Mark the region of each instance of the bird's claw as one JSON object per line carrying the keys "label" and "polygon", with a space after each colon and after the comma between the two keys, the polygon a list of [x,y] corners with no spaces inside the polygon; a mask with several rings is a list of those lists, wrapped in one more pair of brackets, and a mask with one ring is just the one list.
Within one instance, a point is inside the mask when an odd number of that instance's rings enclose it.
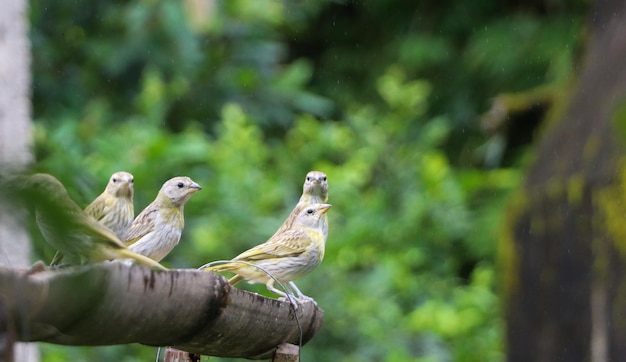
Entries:
{"label": "bird's claw", "polygon": [[283,296],[278,299],[280,301],[287,301],[292,305],[293,305],[295,310],[296,310],[305,303],[310,302],[312,302],[316,307],[317,305],[316,301],[312,298],[305,295],[302,295],[297,297],[292,295],[288,295],[287,297]]}
{"label": "bird's claw", "polygon": [[39,260],[29,267],[30,268],[26,271],[26,275],[30,275],[41,272],[46,270],[46,265],[40,260]]}
{"label": "bird's claw", "polygon": [[301,305],[302,304],[306,302],[312,302],[316,307],[317,305],[316,301],[312,298],[305,295],[302,295],[298,297],[298,300]]}
{"label": "bird's claw", "polygon": [[280,301],[285,301],[289,302],[293,306],[295,310],[298,310],[299,306],[302,304],[300,300],[294,296],[292,295],[287,295],[289,296],[284,296],[277,299]]}

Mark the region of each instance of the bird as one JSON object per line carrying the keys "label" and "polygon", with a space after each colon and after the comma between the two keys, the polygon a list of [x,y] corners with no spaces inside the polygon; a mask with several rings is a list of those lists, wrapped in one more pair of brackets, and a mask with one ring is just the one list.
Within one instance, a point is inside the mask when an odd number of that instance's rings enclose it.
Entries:
{"label": "bird", "polygon": [[194,193],[203,188],[189,177],[179,176],[170,179],[163,184],[154,201],[147,206],[134,220],[127,235],[125,243],[131,251],[148,257],[156,261],[162,260],[179,242],[184,226],[184,205]]}
{"label": "bird", "polygon": [[[278,229],[275,234],[281,233],[283,231],[289,229],[302,209],[311,204],[318,203],[324,203],[328,201],[328,187],[327,176],[324,172],[318,171],[311,171],[307,173],[303,186],[303,192],[298,202],[287,218]],[[324,235],[327,239],[328,233],[328,224],[327,217],[324,215],[322,228]]]}
{"label": "bird", "polygon": [[[327,176],[324,172],[318,171],[309,171],[306,176],[303,186],[303,191],[299,201],[283,223],[277,230],[272,237],[274,237],[282,232],[291,228],[295,220],[301,211],[303,209],[307,206],[316,203],[325,203],[328,199],[328,189]],[[322,231],[326,239],[328,236],[328,224],[327,217],[325,214],[322,218]],[[230,281],[233,285],[243,279],[238,275],[230,279]]]}
{"label": "bird", "polygon": [[[134,178],[132,174],[123,171],[119,171],[112,174],[104,191],[89,204],[84,210],[86,214],[92,217],[115,233],[120,240],[125,240],[126,235],[134,218],[133,193],[134,195]],[[53,258],[51,265],[56,265],[61,264],[63,258],[62,253],[57,252]]]}
{"label": "bird", "polygon": [[134,178],[132,174],[123,171],[119,171],[112,174],[104,191],[91,203],[84,210],[88,215],[92,217],[115,233],[120,240],[125,240],[134,217],[133,194],[134,196]]}
{"label": "bird", "polygon": [[35,204],[36,220],[39,228],[47,242],[59,251],[72,263],[98,262],[116,259],[126,259],[130,258],[143,265],[161,269],[165,269],[162,265],[151,259],[128,250],[120,239],[110,230],[85,213],[70,197],[62,183],[52,175],[39,173],[29,176],[26,181],[26,188]]}
{"label": "bird", "polygon": [[265,283],[268,290],[285,298],[290,298],[287,294],[274,287],[275,280],[264,271],[269,273],[281,283],[289,285],[296,292],[298,299],[312,300],[300,291],[293,281],[305,276],[319,265],[323,260],[327,238],[323,232],[323,219],[330,208],[331,204],[315,203],[303,208],[296,216],[289,228],[273,235],[269,240],[242,253],[226,263],[201,268],[212,272],[230,271],[237,275],[228,281],[232,286],[241,279],[245,279],[252,283]]}

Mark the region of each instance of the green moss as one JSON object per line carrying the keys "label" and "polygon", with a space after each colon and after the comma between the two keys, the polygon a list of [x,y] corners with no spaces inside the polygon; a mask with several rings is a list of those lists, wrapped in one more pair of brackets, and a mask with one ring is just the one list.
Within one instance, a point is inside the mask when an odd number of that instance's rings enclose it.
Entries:
{"label": "green moss", "polygon": [[583,149],[583,159],[586,161],[596,162],[598,153],[601,146],[601,142],[598,136],[590,135],[587,140]]}
{"label": "green moss", "polygon": [[545,185],[545,190],[541,187],[536,188],[536,191],[542,192],[545,191],[546,195],[551,199],[557,199],[561,197],[566,191],[565,183],[563,179],[556,176],[554,176],[549,178],[549,179]]}
{"label": "green moss", "polygon": [[611,185],[597,191],[594,198],[594,208],[599,211],[599,217],[596,221],[599,228],[606,230],[606,232],[614,242],[617,248],[622,254],[626,255],[626,169],[624,159],[617,163],[620,165],[617,182]]}
{"label": "green moss", "polygon": [[615,130],[616,130],[622,143],[626,142],[626,102],[623,102],[616,107],[611,120]]}
{"label": "green moss", "polygon": [[576,205],[580,204],[583,196],[584,188],[585,181],[583,175],[574,175],[568,180],[567,195],[568,203],[571,204]]}

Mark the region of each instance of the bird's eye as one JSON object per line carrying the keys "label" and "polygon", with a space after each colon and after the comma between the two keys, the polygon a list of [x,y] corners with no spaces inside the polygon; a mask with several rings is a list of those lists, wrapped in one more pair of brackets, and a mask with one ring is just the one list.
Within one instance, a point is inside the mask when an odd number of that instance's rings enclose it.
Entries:
{"label": "bird's eye", "polygon": [[130,182],[132,184],[134,184],[134,179],[131,179]]}
{"label": "bird's eye", "polygon": [[327,181],[327,177],[325,175],[323,178],[323,181]]}
{"label": "bird's eye", "polygon": [[114,178],[112,179],[113,183],[116,183],[118,181],[116,180],[118,179]]}
{"label": "bird's eye", "polygon": [[177,185],[178,188],[183,188],[184,187],[184,183],[183,182],[179,182]]}
{"label": "bird's eye", "polygon": [[308,209],[307,211],[307,215],[308,213],[309,215],[314,213],[314,210],[312,209]]}
{"label": "bird's eye", "polygon": [[310,178],[308,175],[306,178],[307,183],[308,182],[310,182]]}

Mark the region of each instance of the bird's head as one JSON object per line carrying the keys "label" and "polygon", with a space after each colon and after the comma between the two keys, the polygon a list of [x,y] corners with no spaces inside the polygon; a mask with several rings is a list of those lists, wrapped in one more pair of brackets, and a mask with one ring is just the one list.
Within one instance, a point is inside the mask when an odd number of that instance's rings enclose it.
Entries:
{"label": "bird's head", "polygon": [[114,173],[110,178],[106,188],[106,192],[116,197],[122,197],[132,199],[134,192],[134,176],[128,172],[120,171]]}
{"label": "bird's head", "polygon": [[311,204],[301,210],[296,219],[295,223],[306,227],[317,228],[322,226],[322,217],[328,212],[332,205],[328,204]]}
{"label": "bird's head", "polygon": [[307,173],[303,187],[303,195],[307,195],[310,197],[316,197],[324,201],[326,201],[328,197],[328,189],[327,176],[324,172],[318,171],[311,171]]}
{"label": "bird's head", "polygon": [[182,176],[175,177],[165,182],[159,192],[159,198],[166,198],[171,203],[177,206],[181,206],[185,204],[192,194],[202,189],[201,186],[188,177]]}

